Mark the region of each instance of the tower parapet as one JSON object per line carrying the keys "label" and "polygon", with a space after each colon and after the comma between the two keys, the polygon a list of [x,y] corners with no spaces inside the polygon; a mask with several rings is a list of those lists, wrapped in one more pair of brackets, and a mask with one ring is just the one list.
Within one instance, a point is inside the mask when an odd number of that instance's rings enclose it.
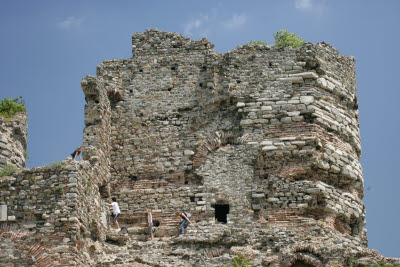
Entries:
{"label": "tower parapet", "polygon": [[204,38],[200,40],[192,40],[177,33],[173,32],[167,32],[159,31],[156,29],[149,29],[144,32],[135,33],[132,37],[132,51],[133,57],[143,55],[175,54],[188,52],[196,50],[212,50],[214,46],[211,42]]}

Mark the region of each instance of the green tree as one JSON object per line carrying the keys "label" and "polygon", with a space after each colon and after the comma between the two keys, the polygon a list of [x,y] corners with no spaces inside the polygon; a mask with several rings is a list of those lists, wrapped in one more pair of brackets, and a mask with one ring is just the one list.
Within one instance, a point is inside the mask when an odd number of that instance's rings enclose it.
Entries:
{"label": "green tree", "polygon": [[4,118],[9,118],[13,117],[16,113],[21,112],[26,112],[25,101],[21,98],[23,97],[17,98],[10,98],[4,97],[4,98],[0,103],[0,115]]}
{"label": "green tree", "polygon": [[305,42],[302,38],[298,36],[293,33],[289,33],[288,31],[284,30],[279,30],[274,36],[276,45],[280,47],[286,47],[290,46],[294,48],[296,48],[300,46]]}

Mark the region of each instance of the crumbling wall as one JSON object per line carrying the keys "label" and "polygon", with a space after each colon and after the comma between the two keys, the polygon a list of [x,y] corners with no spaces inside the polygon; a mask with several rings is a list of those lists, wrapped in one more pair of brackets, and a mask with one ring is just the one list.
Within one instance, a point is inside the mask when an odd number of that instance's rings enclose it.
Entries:
{"label": "crumbling wall", "polygon": [[[110,158],[112,166],[112,187],[115,192],[128,191],[130,186],[147,181],[160,181],[168,184],[167,188],[188,185],[193,189],[202,184],[207,188],[207,183],[202,172],[203,165],[214,148],[235,143],[234,138],[248,135],[247,145],[258,156],[250,164],[254,170],[254,180],[268,182],[268,175],[294,180],[321,181],[357,198],[356,202],[361,203],[363,187],[362,172],[359,162],[360,151],[354,68],[354,60],[350,57],[342,56],[330,46],[322,43],[316,45],[308,44],[299,49],[284,49],[266,46],[242,46],[223,55],[214,52],[210,43],[206,40],[194,41],[176,34],[149,30],[144,33],[135,34],[132,39],[134,55],[132,59],[105,62],[97,68],[97,77],[103,81],[106,92],[118,92],[120,97],[111,102],[111,145]],[[125,214],[143,214],[146,205],[135,205],[146,201],[140,201],[126,193],[118,194]],[[187,196],[165,202],[162,196],[149,206],[168,212],[184,207]],[[364,217],[363,206],[354,215],[333,211],[332,217],[347,221],[347,229],[351,223],[361,229]],[[214,138],[216,132],[232,134],[232,139],[208,149],[202,144],[205,140]],[[292,208],[297,202],[288,200],[285,205]],[[247,197],[252,195],[252,190],[243,189]],[[202,215],[211,215],[209,206]],[[209,182],[222,179],[214,178]],[[164,186],[151,184],[156,187]]]}
{"label": "crumbling wall", "polygon": [[[174,33],[149,32],[139,33],[133,37],[134,55],[132,59],[117,61],[106,61],[97,68],[97,76],[102,79],[108,92],[119,92],[122,99],[111,99],[111,145],[110,157],[112,168],[111,185],[121,204],[122,211],[121,220],[133,221],[135,217],[143,221],[145,209],[150,208],[157,210],[172,217],[175,211],[189,208],[200,216],[204,216],[204,209],[201,200],[198,207],[194,205],[194,195],[198,193],[202,178],[192,172],[192,159],[198,142],[207,137],[207,132],[212,132],[220,128],[219,122],[215,121],[210,129],[208,124],[214,112],[220,110],[221,97],[208,87],[214,73],[219,55],[212,50],[213,45],[208,40],[193,41]],[[148,197],[136,196],[136,190],[130,194],[126,193],[132,185],[145,186],[146,182],[151,180]],[[191,188],[191,192],[183,195],[169,191],[173,188],[183,191],[185,187]],[[205,117],[204,126],[199,123],[199,115]],[[223,120],[229,121],[225,125],[231,125],[229,116]],[[207,109],[202,109],[198,105],[208,105]],[[152,196],[151,192],[157,192],[157,196]],[[155,190],[162,187],[161,193]]]}
{"label": "crumbling wall", "polygon": [[7,164],[11,164],[19,168],[25,168],[25,156],[27,145],[27,115],[24,113],[18,113],[13,117],[9,119],[5,119],[0,116],[0,169]]}
{"label": "crumbling wall", "polygon": [[86,97],[85,115],[84,146],[83,157],[86,161],[76,162],[69,159],[60,163],[15,173],[3,178],[0,185],[1,191],[1,215],[3,222],[1,226],[2,252],[0,256],[0,262],[9,266],[87,266],[95,261],[91,247],[97,242],[105,242],[108,225],[109,208],[104,204],[104,198],[109,196],[109,171],[110,105],[107,94],[101,80],[88,76],[82,82],[82,88]]}
{"label": "crumbling wall", "polygon": [[88,162],[76,163],[68,160],[63,162],[63,166],[47,166],[23,171],[8,177],[0,184],[2,205],[2,212],[6,212],[7,220],[1,224],[2,247],[1,251],[0,262],[9,266],[25,266],[37,264],[41,266],[57,266],[61,265],[76,266],[85,265],[90,259],[87,254],[86,239],[95,240],[105,240],[105,232],[107,225],[105,217],[107,213],[102,202],[96,177]]}
{"label": "crumbling wall", "polygon": [[[7,222],[3,227],[2,239],[0,261],[17,265],[32,264],[103,266],[140,264],[152,266],[217,266],[230,263],[232,257],[241,253],[258,266],[294,266],[298,265],[319,266],[346,265],[351,257],[356,257],[368,264],[377,260],[395,264],[400,260],[384,258],[367,249],[362,169],[359,162],[361,154],[354,58],[340,55],[331,45],[306,43],[297,49],[260,45],[243,45],[224,54],[216,53],[208,39],[191,40],[176,33],[148,30],[132,36],[133,57],[129,59],[105,61],[97,67],[96,77],[88,76],[80,82],[86,98],[83,162],[78,164],[69,162],[64,167],[31,169],[13,175],[1,183],[3,203],[0,214]],[[107,210],[102,199],[115,195],[122,211],[120,225],[128,228],[129,234],[106,231]],[[187,228],[185,235],[178,235],[176,210],[192,212],[194,223]],[[155,244],[147,242],[145,210],[152,209],[155,226]],[[5,254],[16,255],[6,259]]]}
{"label": "crumbling wall", "polygon": [[[190,210],[200,222],[198,231],[205,235],[198,239],[200,243],[213,242],[205,237],[210,230],[218,236],[224,233],[223,226],[207,226],[214,218],[215,203],[229,205],[228,223],[238,228],[254,227],[245,243],[250,244],[272,233],[263,226],[275,226],[283,233],[278,242],[265,245],[261,250],[270,253],[282,251],[279,246],[287,247],[304,241],[304,236],[312,236],[308,243],[319,243],[322,231],[331,233],[327,245],[340,235],[353,248],[367,246],[364,228],[365,211],[362,203],[363,191],[362,169],[359,163],[360,147],[354,61],[352,57],[340,55],[335,49],[324,43],[303,45],[300,49],[244,45],[222,55],[212,50],[213,45],[205,39],[194,41],[177,34],[151,30],[137,34],[132,37],[133,59],[106,61],[97,68],[97,79],[101,80],[109,96],[111,112],[111,129],[110,154],[112,194],[118,197],[122,211],[121,220],[128,226],[145,226],[145,208],[152,208],[161,225],[172,225],[178,220],[172,216],[175,210]],[[290,237],[296,231],[298,238]]]}
{"label": "crumbling wall", "polygon": [[110,118],[111,110],[109,97],[104,84],[104,80],[90,76],[86,76],[81,82],[81,86],[84,93],[86,102],[85,109],[85,126],[83,136],[83,143],[84,149],[82,153],[83,155],[83,159],[89,161],[95,174],[93,178],[99,186],[102,197],[108,197],[110,193],[109,178],[110,180],[110,147],[111,131]]}

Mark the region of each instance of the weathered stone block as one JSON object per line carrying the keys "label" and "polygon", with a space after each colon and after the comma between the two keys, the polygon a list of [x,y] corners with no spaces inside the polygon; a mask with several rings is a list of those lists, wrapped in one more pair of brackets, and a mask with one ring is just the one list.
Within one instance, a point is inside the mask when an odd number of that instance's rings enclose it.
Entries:
{"label": "weathered stone block", "polygon": [[7,221],[7,205],[0,205],[0,221]]}

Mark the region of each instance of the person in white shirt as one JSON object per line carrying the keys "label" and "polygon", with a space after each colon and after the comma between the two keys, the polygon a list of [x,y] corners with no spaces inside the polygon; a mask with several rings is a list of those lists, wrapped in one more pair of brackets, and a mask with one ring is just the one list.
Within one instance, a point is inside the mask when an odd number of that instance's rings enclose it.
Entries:
{"label": "person in white shirt", "polygon": [[108,206],[112,206],[113,210],[113,212],[111,214],[111,218],[112,218],[114,223],[117,227],[117,229],[120,229],[119,223],[118,223],[117,219],[120,213],[121,213],[119,207],[118,203],[116,201],[116,197],[112,197],[112,201],[111,204],[107,204]]}

